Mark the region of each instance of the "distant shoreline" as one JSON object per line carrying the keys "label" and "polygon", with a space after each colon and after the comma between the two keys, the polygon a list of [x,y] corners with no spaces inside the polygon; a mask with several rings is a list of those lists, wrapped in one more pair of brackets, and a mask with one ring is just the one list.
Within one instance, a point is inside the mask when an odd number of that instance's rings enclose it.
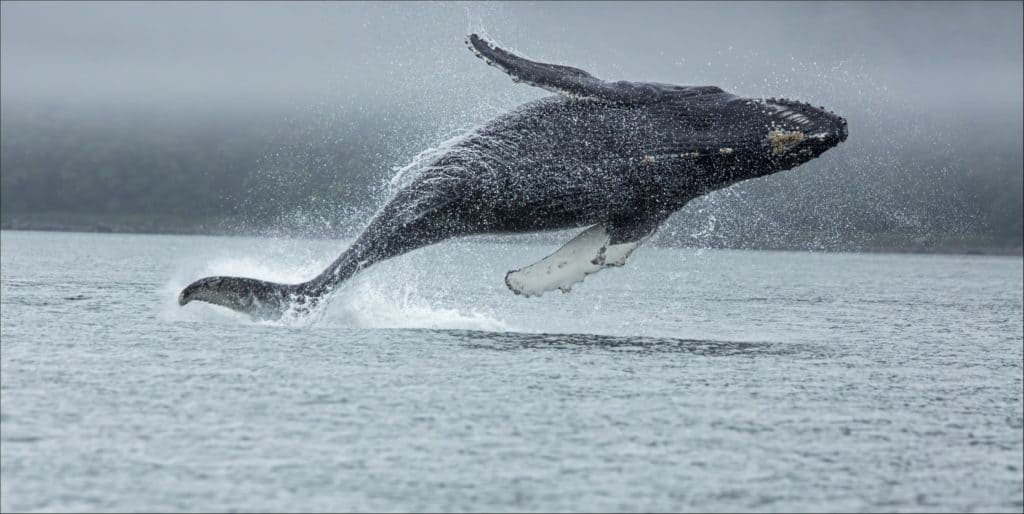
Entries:
{"label": "distant shoreline", "polygon": [[[755,242],[735,244],[720,243],[716,244],[688,244],[684,241],[651,241],[653,246],[661,248],[697,248],[763,251],[790,251],[820,253],[884,253],[907,254],[964,255],[1024,257],[1024,248],[1003,246],[991,241],[986,244],[969,244],[957,238],[945,241],[931,241],[916,243],[894,244],[881,241],[828,245],[814,244],[766,244]],[[267,237],[323,240],[351,238],[355,235],[302,232],[297,233],[280,230],[229,230],[211,228],[221,223],[193,225],[185,224],[178,226],[143,227],[128,225],[112,226],[105,224],[85,226],[62,223],[14,222],[4,220],[0,225],[0,231],[23,231],[152,235],[183,235],[221,237]],[[556,245],[559,240],[549,236]]]}

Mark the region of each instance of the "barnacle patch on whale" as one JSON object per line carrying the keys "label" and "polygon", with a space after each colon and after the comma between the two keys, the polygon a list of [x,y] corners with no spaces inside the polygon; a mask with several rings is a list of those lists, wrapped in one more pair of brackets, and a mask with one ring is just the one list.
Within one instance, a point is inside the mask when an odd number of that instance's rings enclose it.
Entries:
{"label": "barnacle patch on whale", "polygon": [[769,132],[767,137],[772,149],[772,155],[779,155],[787,151],[795,145],[804,140],[805,136],[803,132],[799,131],[790,131],[774,130]]}

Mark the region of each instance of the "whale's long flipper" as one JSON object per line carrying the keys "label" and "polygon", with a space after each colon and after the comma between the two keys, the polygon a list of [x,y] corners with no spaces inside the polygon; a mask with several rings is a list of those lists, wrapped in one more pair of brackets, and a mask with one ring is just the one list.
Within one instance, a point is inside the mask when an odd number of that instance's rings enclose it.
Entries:
{"label": "whale's long flipper", "polygon": [[585,71],[567,66],[536,62],[517,56],[474,34],[467,36],[466,42],[474,53],[490,65],[494,66],[508,74],[517,82],[522,82],[570,97],[596,99],[619,103],[635,103],[643,100],[651,93],[641,85],[628,82],[607,82],[593,76]]}
{"label": "whale's long flipper", "polygon": [[574,284],[582,282],[586,276],[609,267],[622,267],[636,248],[653,233],[664,217],[643,219],[623,224],[597,224],[584,231],[552,254],[532,265],[508,272],[505,279],[506,285],[515,293],[529,297],[556,289],[567,293]]}

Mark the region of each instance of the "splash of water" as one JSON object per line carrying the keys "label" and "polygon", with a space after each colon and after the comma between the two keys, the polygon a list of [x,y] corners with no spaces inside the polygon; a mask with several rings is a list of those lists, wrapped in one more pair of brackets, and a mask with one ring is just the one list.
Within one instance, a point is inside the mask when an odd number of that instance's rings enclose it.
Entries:
{"label": "splash of water", "polygon": [[388,191],[392,194],[403,188],[408,186],[423,169],[432,162],[449,151],[457,144],[473,132],[473,128],[467,127],[461,127],[445,134],[442,142],[419,153],[406,165],[393,167],[394,175],[387,181]]}
{"label": "splash of water", "polygon": [[246,239],[246,248],[227,249],[228,256],[215,257],[207,261],[184,264],[160,290],[160,316],[171,321],[256,324],[269,326],[300,327],[309,326],[349,328],[409,328],[505,331],[511,328],[492,313],[471,306],[453,305],[460,297],[450,286],[423,276],[420,260],[400,258],[381,264],[356,277],[325,299],[311,312],[295,308],[285,313],[280,319],[272,321],[254,321],[247,315],[223,307],[196,301],[183,308],[176,303],[177,293],[195,278],[215,275],[244,276],[282,283],[298,283],[306,280],[320,272],[335,255],[338,245],[330,241]]}
{"label": "splash of water", "polygon": [[378,276],[376,280],[362,280],[338,294],[326,308],[321,323],[331,326],[340,326],[358,328],[413,328],[479,330],[503,332],[511,329],[506,323],[493,317],[489,314],[471,309],[467,311],[452,307],[442,307],[423,297],[418,286],[414,284],[406,284],[396,288],[392,284],[380,281]]}

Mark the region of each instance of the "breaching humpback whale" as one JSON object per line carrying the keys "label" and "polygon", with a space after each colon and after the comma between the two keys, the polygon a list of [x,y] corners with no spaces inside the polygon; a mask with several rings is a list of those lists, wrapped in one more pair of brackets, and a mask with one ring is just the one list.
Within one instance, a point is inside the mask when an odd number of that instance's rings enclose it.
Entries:
{"label": "breaching humpback whale", "polygon": [[352,275],[380,261],[453,237],[487,233],[514,233],[583,227],[589,227],[554,253],[533,265],[507,273],[505,283],[517,294],[532,295],[555,289],[565,291],[589,274],[610,266],[622,266],[629,255],[671,215],[692,199],[737,182],[790,169],[815,158],[847,138],[847,120],[827,110],[792,100],[741,98],[716,87],[602,80],[578,68],[527,60],[472,34],[466,42],[477,56],[521,82],[556,93],[525,104],[471,132],[423,168],[409,185],[397,191],[370,221],[359,237],[323,273],[302,284],[278,284],[250,278],[217,276],[200,279],[187,286],[178,296],[181,306],[195,299],[223,306],[263,319],[279,318],[290,309],[305,312]]}

